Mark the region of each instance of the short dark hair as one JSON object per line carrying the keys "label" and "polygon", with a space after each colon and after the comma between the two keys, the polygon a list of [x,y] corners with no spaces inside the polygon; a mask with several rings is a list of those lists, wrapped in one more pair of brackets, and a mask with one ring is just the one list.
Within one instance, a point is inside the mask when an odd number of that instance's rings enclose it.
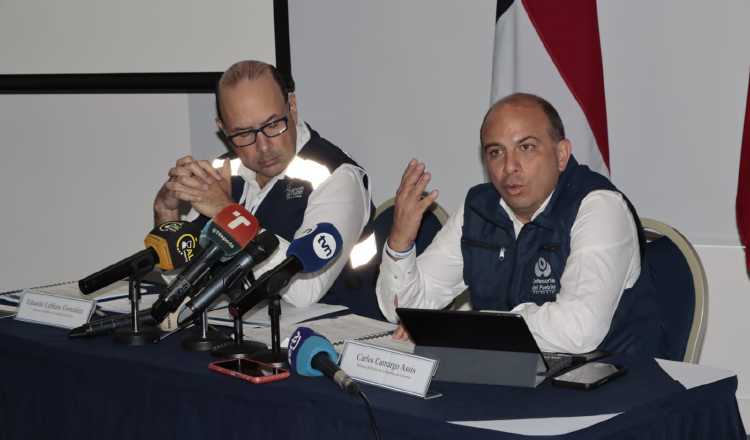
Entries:
{"label": "short dark hair", "polygon": [[220,93],[223,88],[234,86],[242,80],[253,80],[258,78],[267,73],[269,73],[281,92],[285,103],[288,102],[288,94],[294,93],[295,87],[294,81],[290,75],[281,73],[275,66],[261,61],[253,60],[244,60],[235,63],[224,72],[217,83],[215,95],[217,117],[222,120],[220,101]]}
{"label": "short dark hair", "polygon": [[536,95],[528,93],[515,93],[504,97],[494,103],[487,112],[482,123],[483,128],[489,114],[496,108],[500,107],[507,104],[531,104],[540,107],[547,119],[549,124],[549,134],[553,141],[558,142],[565,139],[565,131],[564,126],[557,110],[546,100]]}

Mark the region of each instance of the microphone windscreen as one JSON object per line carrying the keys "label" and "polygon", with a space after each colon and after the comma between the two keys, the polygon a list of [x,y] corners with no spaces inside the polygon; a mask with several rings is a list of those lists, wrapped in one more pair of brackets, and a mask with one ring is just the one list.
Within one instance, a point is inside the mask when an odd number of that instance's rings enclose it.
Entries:
{"label": "microphone windscreen", "polygon": [[168,271],[185,266],[189,262],[201,251],[198,238],[200,229],[196,224],[190,222],[174,221],[170,221],[161,224],[155,227],[146,237],[144,241],[147,248],[150,247],[154,249],[158,256],[159,260],[158,264],[161,269]]}
{"label": "microphone windscreen", "polygon": [[287,252],[287,256],[293,256],[299,259],[303,267],[302,272],[316,272],[324,267],[341,252],[342,244],[342,239],[341,235],[334,225],[330,223],[318,223],[315,228],[311,228],[305,231],[291,242]]}
{"label": "microphone windscreen", "polygon": [[223,208],[211,221],[207,222],[200,234],[200,243],[205,248],[213,244],[219,247],[222,251],[225,260],[230,258],[236,254],[246,246],[256,235],[260,227],[259,220],[240,205],[235,203]]}
{"label": "microphone windscreen", "polygon": [[279,240],[277,236],[268,230],[264,230],[255,237],[245,250],[254,258],[254,264],[257,264],[267,258],[274,252],[275,252],[279,245]]}
{"label": "microphone windscreen", "polygon": [[288,362],[291,369],[297,374],[304,376],[322,376],[323,374],[318,370],[312,367],[312,360],[315,355],[322,352],[327,354],[333,362],[337,361],[338,355],[332,344],[326,338],[307,327],[300,327],[291,335],[288,347]]}

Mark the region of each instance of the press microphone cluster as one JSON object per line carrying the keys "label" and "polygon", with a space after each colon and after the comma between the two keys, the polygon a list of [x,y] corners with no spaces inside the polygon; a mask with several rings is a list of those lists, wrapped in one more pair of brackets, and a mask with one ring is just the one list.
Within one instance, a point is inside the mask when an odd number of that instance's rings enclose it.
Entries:
{"label": "press microphone cluster", "polygon": [[306,273],[315,272],[320,270],[336,258],[342,249],[342,238],[335,226],[329,223],[321,223],[305,231],[297,238],[291,242],[287,252],[287,258],[277,266],[262,275],[248,291],[229,305],[229,313],[234,317],[240,317],[253,307],[262,301],[276,294],[287,285],[296,274],[301,272]]}
{"label": "press microphone cluster", "polygon": [[146,237],[144,241],[146,248],[80,280],[79,289],[84,294],[89,294],[118,281],[133,275],[145,273],[153,269],[157,264],[163,270],[167,271],[182,267],[189,263],[194,257],[200,253],[199,242],[199,227],[193,223],[177,221],[169,221],[156,226]]}
{"label": "press microphone cluster", "polygon": [[167,288],[165,293],[152,305],[151,314],[157,323],[161,323],[168,314],[174,312],[188,295],[192,294],[194,289],[210,270],[214,266],[223,258],[230,258],[242,250],[257,234],[259,227],[258,220],[239,204],[231,204],[223,209],[209,222],[204,227],[201,234],[201,242],[204,249],[201,255],[194,259],[185,269]]}
{"label": "press microphone cluster", "polygon": [[338,355],[333,346],[326,338],[307,327],[299,327],[292,335],[289,342],[288,357],[288,362],[291,370],[297,374],[304,376],[320,376],[324,375],[334,381],[339,388],[350,394],[358,394],[360,390],[357,384],[342,370],[336,365]]}
{"label": "press microphone cluster", "polygon": [[233,287],[238,281],[242,279],[258,264],[266,259],[278,248],[279,242],[278,238],[270,231],[264,230],[259,234],[240,252],[228,262],[226,266],[219,271],[200,293],[190,300],[181,311],[177,321],[180,325],[193,319],[205,310],[221,295]]}

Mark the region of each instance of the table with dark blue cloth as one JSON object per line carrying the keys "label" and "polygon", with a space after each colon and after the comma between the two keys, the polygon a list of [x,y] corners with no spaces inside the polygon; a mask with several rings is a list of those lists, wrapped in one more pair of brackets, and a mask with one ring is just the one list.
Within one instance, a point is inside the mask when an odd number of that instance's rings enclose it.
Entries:
{"label": "table with dark blue cloth", "polygon": [[[0,438],[5,439],[127,439],[150,438],[166,439],[345,438],[359,439],[372,438],[366,410],[361,400],[344,394],[328,379],[294,376],[279,382],[256,385],[210,371],[206,366],[214,359],[206,353],[186,352],[180,348],[181,335],[175,335],[157,344],[139,347],[117,345],[108,337],[69,340],[65,330],[6,319],[0,319]],[[688,389],[665,373],[653,359],[615,357],[610,360],[628,368],[625,375],[595,390],[583,391],[542,384],[536,389],[434,382],[432,388],[444,396],[426,400],[370,386],[362,386],[371,401],[382,439],[517,439],[531,436],[467,426],[451,422],[583,416],[622,413],[609,419],[569,433],[530,437],[564,439],[674,439],[697,438],[746,439],[735,397],[737,379],[733,376]]]}

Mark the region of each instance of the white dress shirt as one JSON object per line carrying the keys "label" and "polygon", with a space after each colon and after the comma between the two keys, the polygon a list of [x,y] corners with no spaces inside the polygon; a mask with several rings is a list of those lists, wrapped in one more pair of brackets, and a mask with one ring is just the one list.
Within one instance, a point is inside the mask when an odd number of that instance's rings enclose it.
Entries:
{"label": "white dress shirt", "polygon": [[[561,285],[556,300],[539,306],[534,303],[519,304],[512,311],[522,315],[542,351],[580,353],[593,350],[601,343],[610,328],[611,320],[624,290],[633,286],[640,274],[640,256],[637,230],[631,213],[621,194],[606,190],[597,190],[588,194],[582,201],[571,230],[571,249],[560,281]],[[463,204],[438,233],[429,247],[417,258],[413,250],[407,257],[397,260],[384,253],[376,288],[379,306],[385,317],[392,322],[397,322],[395,306],[434,309],[444,308],[467,287],[463,280],[463,260],[460,243],[464,214]],[[501,205],[513,221],[516,237],[524,226],[502,200]],[[550,199],[550,195],[532,217],[532,221],[543,211]]]}
{"label": "white dress shirt", "polygon": [[[295,234],[295,239],[303,229],[314,227],[317,223],[326,222],[333,224],[341,234],[343,243],[341,252],[334,261],[319,272],[298,274],[281,292],[284,300],[298,307],[303,307],[317,302],[330,288],[348,261],[350,252],[359,239],[362,232],[370,217],[371,193],[364,185],[363,178],[366,173],[363,169],[349,164],[343,164],[331,173],[321,165],[307,161],[296,156],[283,172],[274,177],[261,189],[256,180],[256,173],[239,163],[238,173],[245,181],[243,193],[239,203],[253,214],[278,180],[288,176],[311,181],[313,190],[309,196],[302,223]],[[256,278],[285,260],[289,242],[278,235],[279,247],[270,257],[252,269]],[[300,117],[297,127],[297,152],[310,140],[310,131]],[[186,219],[192,220],[199,215],[192,209]]]}

